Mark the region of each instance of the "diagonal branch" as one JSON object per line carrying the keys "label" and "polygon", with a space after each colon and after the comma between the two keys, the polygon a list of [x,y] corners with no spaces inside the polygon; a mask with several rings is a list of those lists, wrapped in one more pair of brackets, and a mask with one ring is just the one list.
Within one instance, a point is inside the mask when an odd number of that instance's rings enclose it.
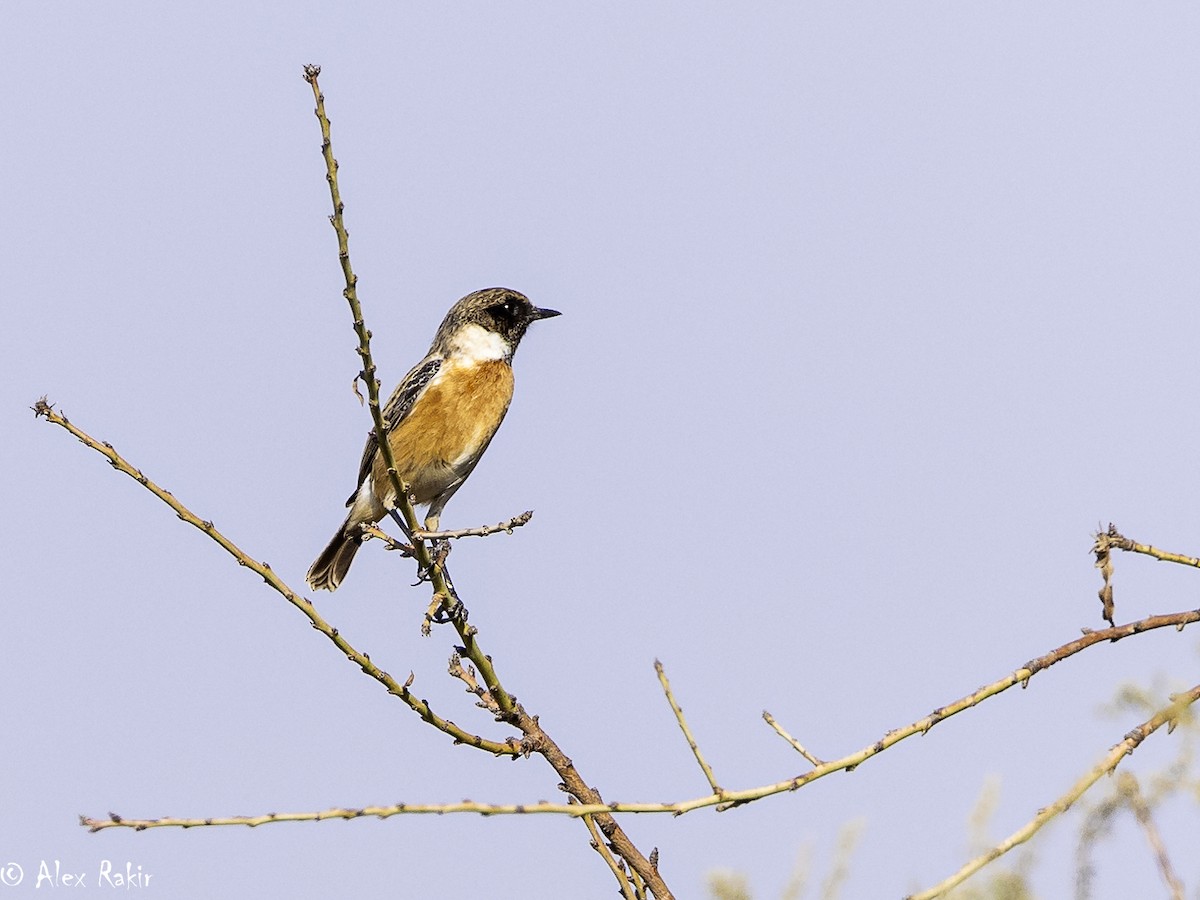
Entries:
{"label": "diagonal branch", "polygon": [[767,724],[789,743],[798,752],[808,761],[815,766],[819,766],[823,764],[821,760],[812,754],[781,726],[778,723],[769,711],[764,710],[762,715]]}
{"label": "diagonal branch", "polygon": [[1190,567],[1200,568],[1200,558],[1192,557],[1158,549],[1152,546],[1136,542],[1119,533],[1115,525],[1110,523],[1107,531],[1096,535],[1098,546],[1102,541],[1105,546],[1150,556],[1160,561],[1170,562]]}
{"label": "diagonal branch", "polygon": [[662,663],[656,659],[654,663],[655,670],[668,702],[691,750],[704,774],[715,796],[723,795],[724,791],[717,782],[712,768],[706,761],[694,738],[683,714],[682,708],[676,702]]}
{"label": "diagonal branch", "polygon": [[[591,846],[603,859],[617,881],[624,900],[638,900],[638,895],[626,874],[623,863],[616,858],[607,845],[596,824],[593,816],[587,815],[582,817],[591,836]],[[640,896],[644,898],[644,892]]]}
{"label": "diagonal branch", "polygon": [[953,875],[928,890],[910,896],[907,900],[930,900],[943,895],[988,864],[1031,838],[1050,821],[1064,812],[1104,775],[1112,773],[1124,758],[1133,752],[1145,738],[1165,724],[1172,727],[1182,711],[1200,698],[1200,684],[1187,692],[1174,696],[1170,705],[1160,710],[1148,720],[1127,733],[1124,739],[1113,747],[1103,760],[1090,770],[1056,801],[1040,810],[1027,824],[989,851],[975,858]]}
{"label": "diagonal branch", "polygon": [[[65,429],[84,444],[105,456],[113,467],[137,481],[175,511],[179,518],[205,533],[245,567],[253,571],[308,618],[313,627],[330,639],[348,658],[411,707],[423,719],[463,743],[513,758],[533,751],[544,757],[558,775],[569,793],[580,801],[570,814],[592,814],[612,846],[647,885],[658,900],[670,900],[672,895],[652,861],[643,856],[611,816],[611,810],[575,769],[574,764],[541,727],[536,717],[531,716],[507,694],[514,709],[503,717],[520,730],[525,739],[519,743],[512,739],[502,743],[483,739],[434,714],[427,704],[410,693],[410,683],[401,684],[371,662],[369,656],[355,649],[315,611],[311,601],[293,592],[267,564],[252,559],[214,527],[213,523],[199,518],[167,491],[151,481],[116,452],[108,442],[98,442],[57,413],[43,397],[33,408],[35,414]],[[370,811],[339,810],[322,813],[270,814],[265,816],[189,819],[130,820],[111,813],[108,820],[80,819],[93,831],[120,826],[142,830],[153,827],[189,827],[224,824],[256,825],[279,821],[319,820],[325,818],[353,818],[365,815],[392,815],[415,810],[403,805],[390,808],[374,808]],[[543,811],[543,807],[515,807],[512,812]],[[415,811],[444,812],[448,810],[429,807]],[[469,804],[459,811],[483,811]],[[488,691],[494,701],[496,696],[489,686]],[[474,628],[469,631],[474,645]]]}
{"label": "diagonal branch", "polygon": [[414,696],[410,691],[411,681],[401,684],[372,662],[368,654],[358,651],[332,626],[318,614],[311,601],[293,591],[266,562],[260,562],[250,557],[216,528],[211,521],[204,520],[193,513],[170,492],[160,487],[127,461],[107,442],[99,442],[73,424],[42,397],[33,408],[37,416],[63,428],[85,445],[106,457],[113,468],[128,475],[169,506],[181,520],[199,529],[236,559],[240,565],[256,573],[273,589],[308,618],[313,627],[327,637],[345,656],[365,673],[381,683],[390,693],[403,701],[425,721],[454,738],[456,742],[470,745],[494,754],[518,757],[521,751],[517,741],[511,737],[504,742],[492,741],[467,732],[452,722],[436,715],[424,701]]}

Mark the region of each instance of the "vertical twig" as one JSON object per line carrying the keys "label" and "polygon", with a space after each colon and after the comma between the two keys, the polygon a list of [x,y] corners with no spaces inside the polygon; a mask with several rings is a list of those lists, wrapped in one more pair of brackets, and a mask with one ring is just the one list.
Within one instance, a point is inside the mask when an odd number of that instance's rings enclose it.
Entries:
{"label": "vertical twig", "polygon": [[[406,492],[398,476],[378,401],[378,386],[369,347],[370,332],[366,329],[355,289],[356,279],[349,262],[348,235],[343,220],[343,205],[337,186],[337,162],[332,153],[329,121],[325,111],[323,94],[318,85],[319,66],[306,65],[303,78],[311,85],[317,105],[315,112],[321,126],[322,146],[333,205],[331,220],[338,235],[340,259],[346,283],[345,295],[354,316],[354,328],[359,337],[359,353],[363,361],[363,377],[367,384],[370,408],[378,443],[397,494],[397,503],[412,534],[418,525]],[[469,658],[483,678],[487,691],[499,710],[498,717],[519,729],[524,737],[523,749],[542,755],[560,777],[568,792],[584,804],[602,803],[599,793],[584,781],[571,760],[543,730],[535,717],[529,715],[502,686],[489,657],[476,643],[476,628],[467,624],[466,614],[461,609],[450,618],[462,642],[461,654]],[[594,820],[614,849],[647,885],[658,900],[672,900],[673,896],[658,872],[653,860],[644,857],[610,814],[598,814]],[[424,541],[413,536],[414,556],[430,577],[436,608],[455,610],[459,602],[443,565],[432,558]]]}
{"label": "vertical twig", "polygon": [[[325,110],[324,97],[317,80],[321,67],[306,64],[303,77],[311,85],[316,101],[315,113],[320,124],[322,139],[322,154],[325,161],[334,212],[330,218],[338,238],[339,258],[346,286],[343,292],[352,312],[354,329],[359,339],[358,352],[364,365],[361,374],[368,390],[368,404],[374,425],[376,440],[397,496],[397,505],[411,533],[417,529],[417,520],[405,486],[398,475],[379,401],[379,384],[370,348],[371,333],[366,327],[356,288],[357,278],[349,261],[348,234],[343,218],[344,206],[338,186],[337,176],[338,164],[332,152],[330,123]],[[467,624],[464,615],[451,616],[462,641],[465,655],[469,657],[483,677],[487,687],[506,717],[514,713],[514,701],[500,683],[489,657],[480,650],[475,640],[475,629]],[[428,572],[435,600],[439,607],[448,609],[456,598],[443,566],[433,559],[425,542],[413,537],[414,556],[422,570]]]}

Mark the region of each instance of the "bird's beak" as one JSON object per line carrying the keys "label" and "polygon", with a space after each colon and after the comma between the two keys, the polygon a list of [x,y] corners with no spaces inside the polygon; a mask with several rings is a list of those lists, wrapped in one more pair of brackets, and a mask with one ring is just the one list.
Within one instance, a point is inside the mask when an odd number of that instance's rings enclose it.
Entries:
{"label": "bird's beak", "polygon": [[561,312],[553,309],[535,307],[531,312],[530,317],[530,321],[544,319],[561,315]]}

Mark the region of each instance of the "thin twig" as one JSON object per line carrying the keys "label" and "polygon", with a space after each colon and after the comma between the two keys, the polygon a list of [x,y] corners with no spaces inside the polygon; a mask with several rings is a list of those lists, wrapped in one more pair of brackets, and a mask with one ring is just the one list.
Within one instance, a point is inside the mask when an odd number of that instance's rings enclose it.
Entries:
{"label": "thin twig", "polygon": [[623,866],[609,849],[595,822],[594,817],[589,814],[582,817],[591,837],[591,846],[601,856],[612,872],[620,887],[621,893],[625,900],[638,900]]}
{"label": "thin twig", "polygon": [[1105,538],[1108,545],[1127,552],[1133,552],[1150,556],[1160,561],[1170,562],[1200,569],[1200,558],[1193,557],[1161,550],[1152,546],[1136,542],[1120,534],[1114,525],[1110,523],[1108,531],[1097,535],[1097,539]]}
{"label": "thin twig", "polygon": [[385,532],[376,525],[364,524],[360,526],[364,539],[375,539],[383,542],[386,550],[400,552],[402,556],[411,557],[415,555],[415,548],[411,545],[398,540]]}
{"label": "thin twig", "polygon": [[767,724],[772,728],[808,761],[815,766],[820,766],[824,762],[808,751],[791,735],[784,729],[778,723],[769,711],[764,710],[762,715]]}
{"label": "thin twig", "polygon": [[654,667],[667,700],[694,756],[705,776],[715,796],[723,796],[724,792],[717,782],[712,769],[706,761],[693,736],[684,716],[682,709],[675,700],[662,663],[656,659],[654,663]]}
{"label": "thin twig", "polygon": [[1136,776],[1129,772],[1122,772],[1118,781],[1118,792],[1124,796],[1146,836],[1155,857],[1159,870],[1171,893],[1172,900],[1184,900],[1184,887],[1173,866],[1160,833],[1151,814],[1150,808],[1140,790]]}
{"label": "thin twig", "polygon": [[80,816],[80,824],[94,832],[116,827],[131,828],[135,830],[169,827],[245,826],[252,827],[280,822],[308,822],[335,819],[348,820],[367,817],[389,818],[399,815],[442,815],[456,813],[473,813],[485,816],[508,814],[512,815],[555,814],[581,818],[609,811],[606,805],[558,804],[541,801],[531,804],[487,804],[465,800],[450,804],[410,804],[402,803],[385,806],[367,806],[359,808],[334,808],[317,812],[285,813],[271,813],[255,816],[237,816],[196,818],[166,817],[154,819],[132,819],[110,812],[108,818],[102,819]]}
{"label": "thin twig", "polygon": [[[647,900],[647,885],[635,868],[629,870],[629,876],[632,883],[634,896],[635,900]],[[652,852],[650,861],[652,866],[657,870],[657,848]]]}
{"label": "thin twig", "polygon": [[450,540],[468,537],[483,537],[502,532],[512,534],[514,529],[527,524],[533,516],[533,511],[529,510],[508,520],[495,525],[483,526],[452,531],[427,532],[422,529],[413,530],[413,537],[426,541],[439,540]]}
{"label": "thin twig", "polygon": [[[318,119],[322,137],[321,149],[327,172],[326,176],[330,189],[333,212],[329,218],[338,238],[338,257],[343,272],[345,285],[343,293],[352,314],[353,326],[359,341],[356,351],[360,356],[363,368],[358,376],[366,386],[376,445],[384,460],[396,497],[396,504],[410,530],[415,529],[417,522],[407,488],[399,477],[380,403],[380,386],[370,347],[371,332],[367,329],[357,293],[357,278],[351,264],[348,245],[349,235],[344,222],[344,204],[341,198],[337,175],[338,164],[332,150],[330,121],[325,110],[324,97],[317,80],[321,68],[312,64],[304,66],[304,78],[311,86],[316,103],[314,113]],[[420,565],[429,567],[428,548],[418,546],[415,550]]]}
{"label": "thin twig", "polygon": [[1134,751],[1146,737],[1165,724],[1173,724],[1184,709],[1200,698],[1200,684],[1187,692],[1174,696],[1170,705],[1163,708],[1148,720],[1130,731],[1121,742],[1115,745],[1102,761],[1090,770],[1055,802],[1043,808],[1025,825],[995,847],[972,860],[951,876],[928,890],[910,896],[907,900],[929,900],[941,896],[1002,855],[1030,839],[1049,822],[1064,812],[1103,776],[1114,771],[1123,759]]}
{"label": "thin twig", "polygon": [[469,665],[464,667],[460,655],[456,651],[451,657],[449,665],[449,674],[463,682],[468,692],[474,694],[477,698],[477,705],[497,715],[501,713],[492,696],[478,682],[474,668]]}
{"label": "thin twig", "polygon": [[[379,383],[370,349],[370,332],[366,327],[356,290],[357,279],[350,264],[347,232],[343,218],[344,205],[341,199],[337,181],[338,164],[332,152],[330,123],[325,111],[324,98],[317,81],[320,70],[318,66],[308,65],[304,67],[304,79],[311,85],[316,102],[315,114],[319,120],[322,137],[322,154],[325,161],[334,212],[330,218],[338,237],[339,257],[346,286],[343,292],[352,312],[354,329],[359,339],[358,351],[363,363],[362,377],[368,390],[368,405],[372,418],[377,445],[382,455],[396,495],[397,507],[406,523],[410,534],[419,527],[406,487],[400,479],[379,402]],[[489,691],[505,714],[511,717],[514,713],[514,702],[501,684],[489,658],[475,643],[473,630],[466,634],[465,619],[451,616],[468,655],[483,677]],[[442,566],[436,563],[424,541],[414,538],[413,554],[421,571],[428,572],[435,599],[449,607],[454,601],[455,596],[452,585]],[[434,619],[426,617],[426,625]]]}

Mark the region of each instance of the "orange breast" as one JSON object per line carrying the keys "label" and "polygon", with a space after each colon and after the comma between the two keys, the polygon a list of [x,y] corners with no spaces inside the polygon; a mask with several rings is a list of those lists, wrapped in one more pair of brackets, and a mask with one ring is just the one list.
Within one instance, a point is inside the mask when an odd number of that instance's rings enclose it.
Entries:
{"label": "orange breast", "polygon": [[[447,488],[468,474],[503,420],[513,394],[513,374],[509,363],[497,360],[467,365],[450,364],[426,390],[400,425],[390,432],[389,439],[401,480],[408,483],[417,504],[428,504]],[[381,455],[377,455],[373,468],[373,480],[376,485],[387,484],[386,468]]]}

